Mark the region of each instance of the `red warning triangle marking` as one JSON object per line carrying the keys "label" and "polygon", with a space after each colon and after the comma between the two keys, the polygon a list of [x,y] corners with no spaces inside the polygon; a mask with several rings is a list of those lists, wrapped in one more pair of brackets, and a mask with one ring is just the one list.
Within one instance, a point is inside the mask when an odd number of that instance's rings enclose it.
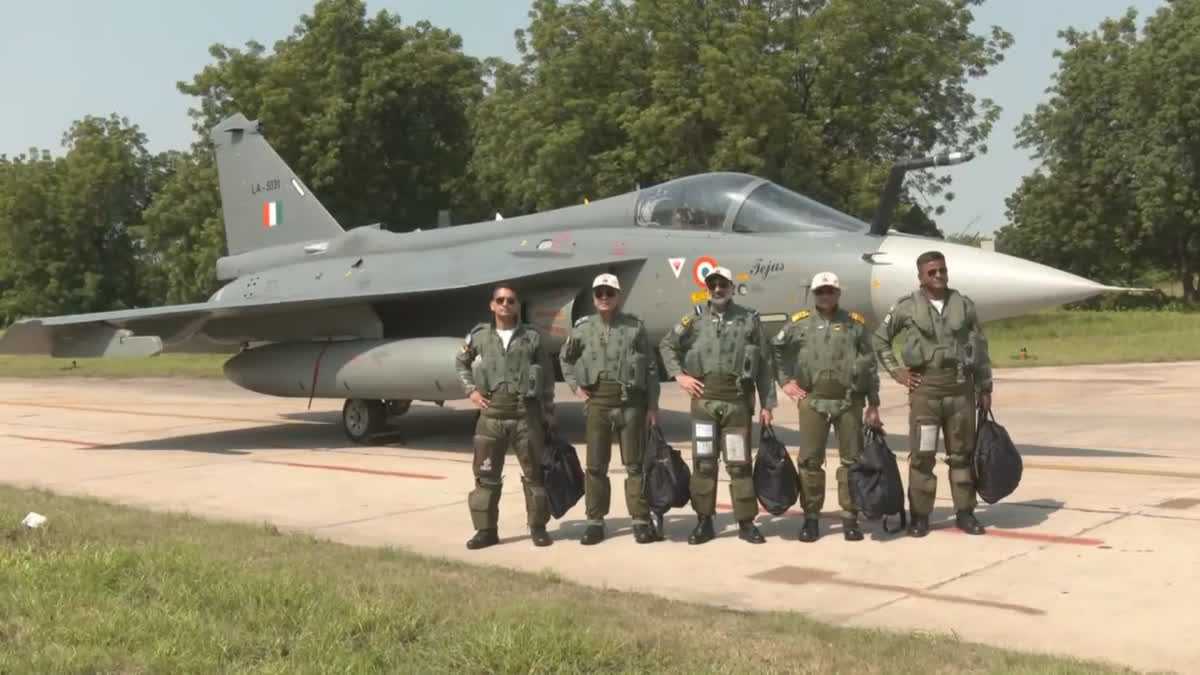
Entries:
{"label": "red warning triangle marking", "polygon": [[679,278],[682,269],[686,258],[669,258],[669,263],[672,270],[676,278]]}

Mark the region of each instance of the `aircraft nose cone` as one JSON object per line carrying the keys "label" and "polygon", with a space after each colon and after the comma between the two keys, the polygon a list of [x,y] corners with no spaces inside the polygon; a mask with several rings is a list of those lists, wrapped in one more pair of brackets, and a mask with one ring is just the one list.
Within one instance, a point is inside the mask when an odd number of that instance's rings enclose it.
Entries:
{"label": "aircraft nose cone", "polygon": [[974,299],[981,321],[986,321],[1031,313],[1043,309],[1089,298],[1107,290],[1115,290],[1082,277],[1020,258],[973,247],[913,236],[891,235],[885,237],[873,260],[871,305],[877,318],[882,317],[899,297],[916,289],[918,285],[916,262],[918,256],[929,250],[938,250],[945,256],[949,273],[949,285]]}

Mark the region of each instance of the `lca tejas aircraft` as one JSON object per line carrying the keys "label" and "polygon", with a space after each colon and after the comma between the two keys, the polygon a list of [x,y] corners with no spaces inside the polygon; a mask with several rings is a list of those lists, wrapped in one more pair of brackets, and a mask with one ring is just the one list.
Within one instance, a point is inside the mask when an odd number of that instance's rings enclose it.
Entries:
{"label": "lca tejas aircraft", "polygon": [[655,343],[684,316],[707,301],[704,275],[719,264],[735,273],[736,302],[756,309],[771,332],[796,310],[809,306],[808,283],[815,273],[831,270],[841,278],[843,308],[860,312],[873,327],[899,297],[917,287],[916,256],[929,249],[942,250],[951,271],[951,285],[975,299],[982,321],[1022,314],[1116,290],[1040,264],[982,249],[888,231],[888,219],[906,171],[961,162],[970,156],[947,155],[896,163],[885,187],[878,216],[869,224],[759,177],[737,173],[713,173],[691,176],[593,202],[520,217],[394,234],[374,226],[344,230],[264,139],[259,124],[237,113],[209,131],[215,148],[228,252],[215,266],[222,287],[204,303],[20,320],[0,339],[0,352],[48,354],[63,357],[148,356],[197,336],[243,348],[223,366],[228,379],[246,389],[273,396],[345,399],[342,423],[349,438],[363,442],[416,401],[442,402],[463,397],[453,360],[471,326],[491,319],[488,304],[493,283],[514,281],[521,295],[523,319],[537,326],[556,352],[576,318],[591,312],[590,283],[599,272],[615,273],[625,293],[624,309],[641,317]]}

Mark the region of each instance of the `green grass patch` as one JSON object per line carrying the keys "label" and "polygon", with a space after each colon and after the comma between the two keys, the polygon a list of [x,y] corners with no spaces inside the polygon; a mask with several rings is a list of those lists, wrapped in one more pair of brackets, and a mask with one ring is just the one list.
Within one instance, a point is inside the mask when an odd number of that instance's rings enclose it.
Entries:
{"label": "green grass patch", "polygon": [[141,378],[146,377],[196,377],[217,378],[224,377],[222,366],[233,354],[215,354],[170,353],[144,358],[55,358],[44,356],[10,355],[0,355],[0,376],[29,378],[58,377]]}
{"label": "green grass patch", "polygon": [[[1059,309],[1022,317],[987,323],[985,327],[994,368],[999,367],[1200,360],[1200,313],[1139,310],[1113,311],[1071,311]],[[1029,358],[1021,360],[1020,352],[1024,347]]]}
{"label": "green grass patch", "polygon": [[[282,535],[272,527],[217,523],[0,485],[0,672],[407,672],[411,673],[542,672],[853,672],[884,673],[973,672],[1080,673],[1109,672],[1101,665],[974,645],[946,635],[906,634],[826,626],[792,613],[740,613],[642,595],[592,589],[565,582],[553,573],[529,574],[446,561],[390,550],[349,547],[298,535]],[[40,530],[11,529],[30,510],[49,516],[49,523]]]}

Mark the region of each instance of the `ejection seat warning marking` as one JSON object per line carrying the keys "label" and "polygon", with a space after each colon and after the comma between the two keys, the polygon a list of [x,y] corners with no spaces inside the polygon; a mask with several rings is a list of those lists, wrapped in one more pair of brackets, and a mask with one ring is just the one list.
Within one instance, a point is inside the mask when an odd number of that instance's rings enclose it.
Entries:
{"label": "ejection seat warning marking", "polygon": [[682,257],[675,258],[669,258],[668,261],[671,269],[676,279],[678,279],[686,259]]}

